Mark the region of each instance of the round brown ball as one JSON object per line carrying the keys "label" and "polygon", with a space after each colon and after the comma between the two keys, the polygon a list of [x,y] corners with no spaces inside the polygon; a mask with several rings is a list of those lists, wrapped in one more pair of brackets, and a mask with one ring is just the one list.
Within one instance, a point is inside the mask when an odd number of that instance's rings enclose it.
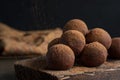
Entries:
{"label": "round brown ball", "polygon": [[52,45],[54,46],[50,47],[46,56],[46,60],[48,65],[48,68],[56,70],[64,70],[69,69],[74,65],[75,57],[73,52],[71,48],[63,44],[55,44],[57,45]]}
{"label": "round brown ball", "polygon": [[89,43],[97,41],[104,45],[107,49],[109,49],[111,45],[112,41],[111,37],[108,32],[101,28],[95,28],[91,30],[86,36],[86,42]]}
{"label": "round brown ball", "polygon": [[84,35],[80,32],[75,30],[69,30],[65,32],[64,32],[62,36],[61,37],[61,43],[68,45],[74,52],[74,53],[76,56],[80,54],[80,53],[83,49],[86,43]]}
{"label": "round brown ball", "polygon": [[109,51],[109,56],[112,58],[116,59],[120,59],[120,37],[115,37],[117,38],[113,38],[112,41],[111,47],[110,47],[108,51]]}
{"label": "round brown ball", "polygon": [[3,42],[4,41],[0,39],[0,56],[1,56],[4,50],[6,44]]}
{"label": "round brown ball", "polygon": [[85,35],[87,35],[85,34],[89,31],[88,30],[87,26],[85,22],[79,19],[71,19],[73,20],[69,20],[65,25],[63,29],[64,32],[68,30],[77,30],[81,32]]}
{"label": "round brown ball", "polygon": [[81,54],[80,59],[81,64],[83,64],[85,66],[91,67],[95,67],[100,65],[104,63],[106,61],[108,53],[107,54],[107,50],[101,43],[97,42],[93,42],[93,43],[86,44]]}
{"label": "round brown ball", "polygon": [[52,46],[56,44],[59,44],[60,42],[60,38],[56,38],[52,40],[48,45],[48,49]]}

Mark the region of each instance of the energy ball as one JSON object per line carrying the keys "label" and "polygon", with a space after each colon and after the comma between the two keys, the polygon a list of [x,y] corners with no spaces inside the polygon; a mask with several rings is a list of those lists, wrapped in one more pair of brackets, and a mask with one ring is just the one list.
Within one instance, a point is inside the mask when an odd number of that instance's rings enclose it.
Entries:
{"label": "energy ball", "polygon": [[112,58],[116,59],[120,59],[120,37],[115,37],[117,38],[114,38],[113,37],[111,46],[108,51],[109,52],[109,56]]}
{"label": "energy ball", "polygon": [[0,57],[4,51],[5,45],[7,45],[3,42],[4,41],[0,39]]}
{"label": "energy ball", "polygon": [[71,48],[63,44],[55,44],[57,45],[52,45],[54,46],[50,47],[46,56],[46,61],[48,65],[49,70],[50,69],[57,70],[63,70],[70,69],[74,64],[75,58],[74,53]]}
{"label": "energy ball", "polygon": [[101,43],[97,42],[91,42],[93,43],[86,44],[81,54],[80,59],[81,64],[88,67],[94,67],[98,66],[102,64],[106,61],[108,53],[107,54],[107,50]]}
{"label": "energy ball", "polygon": [[59,44],[60,42],[60,38],[56,38],[52,40],[48,45],[48,49],[52,46],[56,44]]}
{"label": "energy ball", "polygon": [[101,28],[95,28],[91,30],[86,36],[86,42],[89,43],[97,41],[104,45],[107,49],[109,49],[111,45],[112,41],[111,37],[108,32],[104,30]]}
{"label": "energy ball", "polygon": [[80,53],[83,49],[86,43],[84,35],[80,32],[76,30],[69,30],[65,32],[64,32],[62,36],[61,37],[61,43],[62,43],[69,46],[74,52],[75,56],[79,55]]}
{"label": "energy ball", "polygon": [[77,30],[81,32],[85,35],[87,35],[85,34],[89,31],[88,30],[87,26],[85,22],[79,19],[71,19],[73,20],[69,20],[65,25],[63,29],[64,32],[68,30]]}

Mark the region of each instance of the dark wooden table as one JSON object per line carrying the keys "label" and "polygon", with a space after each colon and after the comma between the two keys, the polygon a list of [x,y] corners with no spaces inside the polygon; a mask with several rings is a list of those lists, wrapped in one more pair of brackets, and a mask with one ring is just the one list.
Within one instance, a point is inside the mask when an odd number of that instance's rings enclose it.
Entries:
{"label": "dark wooden table", "polygon": [[14,62],[18,59],[0,59],[0,80],[16,80],[14,68]]}
{"label": "dark wooden table", "polygon": [[14,57],[0,57],[0,80],[16,80],[15,72],[14,68],[14,64],[16,61],[28,58],[30,57],[18,57],[20,58],[16,57],[18,58]]}
{"label": "dark wooden table", "polygon": [[37,58],[29,59],[18,61],[15,63],[15,67],[16,75],[18,79],[19,80],[120,80],[120,60],[109,60],[100,66],[96,67],[91,67],[93,68],[81,66],[76,65],[72,68],[68,70],[60,70],[62,71],[56,70],[51,70],[47,69],[47,65],[45,59],[45,57],[39,57]]}

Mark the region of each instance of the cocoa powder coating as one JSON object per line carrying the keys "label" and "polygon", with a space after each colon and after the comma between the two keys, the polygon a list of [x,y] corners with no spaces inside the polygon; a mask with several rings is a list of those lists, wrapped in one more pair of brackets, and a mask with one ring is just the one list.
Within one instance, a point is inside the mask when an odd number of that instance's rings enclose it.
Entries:
{"label": "cocoa powder coating", "polygon": [[81,32],[82,32],[85,36],[87,32],[88,34],[88,29],[86,23],[83,21],[79,19],[71,19],[73,20],[69,20],[65,25],[63,29],[64,32],[68,30],[77,30]]}
{"label": "cocoa powder coating", "polygon": [[48,49],[52,46],[56,44],[59,44],[60,42],[60,38],[56,38],[52,40],[48,45]]}
{"label": "cocoa powder coating", "polygon": [[84,35],[80,32],[76,30],[69,30],[65,32],[64,32],[61,38],[61,43],[68,45],[74,52],[74,53],[76,56],[80,54],[80,53],[83,49],[86,43]]}
{"label": "cocoa powder coating", "polygon": [[86,42],[89,43],[97,41],[104,45],[107,49],[109,49],[111,45],[112,41],[111,37],[108,32],[101,28],[95,28],[91,30],[86,36]]}
{"label": "cocoa powder coating", "polygon": [[111,47],[110,47],[108,51],[109,51],[109,56],[112,58],[116,59],[120,59],[120,37],[115,37],[117,38],[113,38],[112,41]]}
{"label": "cocoa powder coating", "polygon": [[57,45],[52,45],[54,46],[50,47],[46,56],[46,59],[48,66],[49,69],[60,70],[64,70],[69,69],[74,65],[75,57],[73,52],[72,49],[67,46],[63,44],[55,44]]}
{"label": "cocoa powder coating", "polygon": [[108,53],[107,54],[107,50],[101,43],[97,42],[93,42],[93,43],[86,44],[82,52],[80,57],[80,61],[82,64],[83,65],[89,67],[94,67],[98,66],[102,64],[106,61]]}

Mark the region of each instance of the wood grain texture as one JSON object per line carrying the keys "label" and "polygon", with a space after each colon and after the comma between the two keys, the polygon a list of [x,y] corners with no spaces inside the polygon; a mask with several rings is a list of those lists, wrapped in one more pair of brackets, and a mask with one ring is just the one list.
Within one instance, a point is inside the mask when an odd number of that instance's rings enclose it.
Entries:
{"label": "wood grain texture", "polygon": [[120,73],[120,61],[118,60],[119,61],[110,60],[106,62],[102,65],[98,67],[88,68],[90,67],[78,66],[76,65],[72,68],[68,70],[61,71],[57,70],[58,71],[54,70],[51,70],[47,69],[45,58],[46,57],[39,57],[37,58],[29,59],[16,62],[15,65],[16,77],[17,75],[18,80],[119,80],[120,76],[119,77]]}

